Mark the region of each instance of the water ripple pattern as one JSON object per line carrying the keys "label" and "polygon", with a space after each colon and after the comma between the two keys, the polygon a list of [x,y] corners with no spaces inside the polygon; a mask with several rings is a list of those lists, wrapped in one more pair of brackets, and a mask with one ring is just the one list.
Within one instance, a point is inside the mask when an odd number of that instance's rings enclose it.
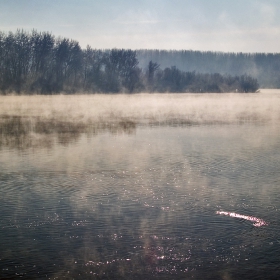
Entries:
{"label": "water ripple pattern", "polygon": [[[133,134],[105,132],[92,135],[84,134],[70,140],[63,137],[49,145],[24,146],[23,150],[17,146],[1,146],[0,153],[0,279],[7,279],[98,279],[275,279],[279,279],[280,247],[280,194],[279,190],[280,174],[280,132],[275,127],[242,124],[244,125],[166,126],[138,127]],[[45,135],[47,144],[50,135]]]}

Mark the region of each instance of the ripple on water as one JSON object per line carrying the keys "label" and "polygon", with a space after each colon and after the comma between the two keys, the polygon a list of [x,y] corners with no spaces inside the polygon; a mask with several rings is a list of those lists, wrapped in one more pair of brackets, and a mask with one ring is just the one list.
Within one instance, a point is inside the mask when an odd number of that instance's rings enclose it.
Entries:
{"label": "ripple on water", "polygon": [[[43,272],[50,278],[60,279],[67,276],[77,279],[93,277],[100,278],[124,278],[128,275],[135,279],[161,278],[174,279],[194,278],[199,279],[246,279],[249,274],[257,279],[266,276],[268,271],[276,271],[279,260],[279,213],[280,198],[278,189],[280,138],[274,135],[274,141],[267,142],[272,136],[267,128],[250,128],[253,139],[248,139],[248,126],[202,127],[161,127],[137,129],[134,135],[111,135],[106,133],[78,140],[62,147],[58,141],[47,153],[42,151],[37,155],[26,149],[24,154],[11,153],[14,163],[9,160],[9,156],[0,157],[2,169],[0,175],[1,190],[0,205],[1,273],[7,278],[19,274],[29,279]],[[260,218],[269,223],[268,226],[254,227],[251,220],[217,215],[216,211],[222,210]]]}

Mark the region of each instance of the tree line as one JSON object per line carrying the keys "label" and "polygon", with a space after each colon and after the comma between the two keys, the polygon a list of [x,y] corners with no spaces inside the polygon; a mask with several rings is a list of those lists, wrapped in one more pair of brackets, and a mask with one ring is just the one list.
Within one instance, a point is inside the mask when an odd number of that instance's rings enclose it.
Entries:
{"label": "tree line", "polygon": [[82,92],[95,93],[109,93],[160,92],[255,92],[259,87],[257,79],[250,76],[245,73],[241,75],[233,75],[213,73],[206,73],[180,70],[177,66],[168,66],[161,70],[159,62],[153,62],[151,57],[144,66],[140,67],[139,61],[140,53],[129,49],[118,49],[104,50],[92,49],[89,45],[83,50],[77,41],[65,38],[57,37],[48,32],[38,32],[34,30],[30,33],[21,30],[11,33],[0,32],[0,92],[5,95],[11,92],[32,94],[33,93],[39,94],[72,93]]}
{"label": "tree line", "polygon": [[262,88],[280,88],[280,53],[228,53],[220,52],[184,50],[147,50],[143,49],[141,50],[137,50],[137,55],[140,67],[144,67],[151,60],[157,62],[163,67],[170,67],[174,65],[182,71],[195,71],[201,73],[219,73],[223,75],[230,75],[237,76],[248,75],[258,80]]}

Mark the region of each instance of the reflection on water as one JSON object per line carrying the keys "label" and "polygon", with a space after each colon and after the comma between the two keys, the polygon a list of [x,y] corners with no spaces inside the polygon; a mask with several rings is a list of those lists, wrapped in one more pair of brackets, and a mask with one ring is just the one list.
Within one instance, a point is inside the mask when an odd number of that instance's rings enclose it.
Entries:
{"label": "reflection on water", "polygon": [[[11,279],[18,277],[25,279],[149,279],[153,278],[168,279],[277,279],[279,275],[280,249],[279,218],[280,196],[279,190],[280,174],[280,140],[279,127],[275,125],[249,124],[185,126],[136,126],[132,123],[122,123],[84,126],[79,124],[71,125],[64,122],[43,122],[39,119],[24,119],[16,117],[7,117],[1,120],[0,167],[1,196],[0,201],[0,238],[1,242],[0,259],[0,278]],[[216,215],[217,211],[233,212],[255,217],[268,222],[268,226],[254,227],[250,220],[229,218],[224,215]]]}
{"label": "reflection on water", "polygon": [[134,122],[127,120],[121,120],[117,122],[102,122],[88,123],[68,121],[62,121],[55,119],[44,119],[37,117],[30,118],[17,116],[2,116],[0,119],[0,146],[7,146],[11,148],[22,149],[39,147],[40,149],[42,146],[51,147],[57,141],[62,144],[66,145],[72,142],[76,142],[82,134],[92,135],[103,132],[108,131],[113,134],[123,134],[121,133],[131,134],[135,132],[136,126]]}

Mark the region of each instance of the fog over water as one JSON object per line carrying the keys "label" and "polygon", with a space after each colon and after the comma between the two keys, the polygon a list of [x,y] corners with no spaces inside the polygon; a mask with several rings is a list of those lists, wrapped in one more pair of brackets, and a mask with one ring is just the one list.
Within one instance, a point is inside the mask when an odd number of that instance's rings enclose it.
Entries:
{"label": "fog over water", "polygon": [[33,96],[3,96],[0,100],[1,116],[20,116],[26,118],[39,118],[42,120],[51,120],[87,123],[106,122],[131,121],[140,124],[146,124],[170,122],[174,121],[192,124],[221,123],[235,123],[245,121],[254,121],[279,122],[279,109],[280,99],[278,90],[261,90],[261,93],[255,94],[148,94],[135,94],[131,95],[123,94],[117,94],[113,95],[105,94],[83,95]]}
{"label": "fog over water", "polygon": [[[280,93],[276,90],[263,90],[256,94],[168,94],[45,96],[0,96],[0,212],[0,278],[11,279],[18,277],[25,279],[261,279],[277,279],[279,275],[280,237],[279,219],[280,199],[279,191],[280,173]],[[266,223],[259,227],[252,224],[262,221]]]}

